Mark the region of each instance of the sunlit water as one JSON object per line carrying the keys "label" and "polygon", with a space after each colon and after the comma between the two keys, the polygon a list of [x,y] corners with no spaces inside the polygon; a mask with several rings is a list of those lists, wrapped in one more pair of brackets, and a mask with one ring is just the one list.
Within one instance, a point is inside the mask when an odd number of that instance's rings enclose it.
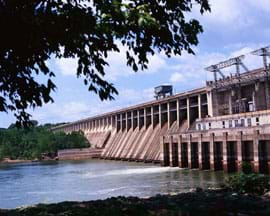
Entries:
{"label": "sunlit water", "polygon": [[157,165],[116,161],[92,160],[87,161],[65,162],[41,163],[34,163],[10,165],[0,165],[0,208],[13,208],[24,205],[30,205],[38,203],[47,203],[58,202],[67,200],[74,201],[104,199],[109,197],[122,195],[127,196],[136,196],[143,197],[152,196],[158,194],[184,192],[196,187],[206,188],[219,186],[224,181],[225,175],[223,172],[216,172],[192,170],[166,167],[161,167]]}

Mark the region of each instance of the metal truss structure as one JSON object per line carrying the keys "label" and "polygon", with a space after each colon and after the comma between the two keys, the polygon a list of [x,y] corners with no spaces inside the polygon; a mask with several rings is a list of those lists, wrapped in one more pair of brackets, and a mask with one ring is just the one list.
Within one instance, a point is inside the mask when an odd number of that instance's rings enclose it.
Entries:
{"label": "metal truss structure", "polygon": [[[270,59],[270,46],[269,46],[251,52],[251,54],[264,57],[263,58],[263,60],[264,70],[259,70],[252,73],[248,73],[244,73],[240,74],[240,67],[242,67],[243,68],[245,72],[249,71],[247,67],[245,65],[242,60],[246,57],[243,55],[226,60],[219,63],[205,68],[205,70],[206,70],[213,73],[214,75],[214,82],[208,82],[208,85],[215,88],[227,88],[225,89],[231,88],[231,89],[238,86],[242,83],[248,83],[263,79],[268,79],[270,70],[270,64],[269,66],[267,62],[268,56]],[[235,65],[236,67],[236,73],[233,75],[229,76],[225,76],[222,72],[221,70],[228,67],[232,66]],[[220,75],[220,79],[218,79],[218,75]]]}

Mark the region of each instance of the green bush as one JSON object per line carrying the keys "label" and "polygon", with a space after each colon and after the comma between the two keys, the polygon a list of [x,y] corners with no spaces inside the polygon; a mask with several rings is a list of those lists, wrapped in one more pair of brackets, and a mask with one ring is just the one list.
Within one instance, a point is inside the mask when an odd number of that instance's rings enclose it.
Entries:
{"label": "green bush", "polygon": [[253,173],[252,165],[248,162],[244,161],[242,164],[242,172],[245,174],[249,174]]}
{"label": "green bush", "polygon": [[228,187],[234,192],[241,193],[247,193],[261,195],[270,190],[270,180],[269,176],[264,175],[260,174],[250,173],[251,174],[239,173],[233,175],[228,178],[227,183]]}

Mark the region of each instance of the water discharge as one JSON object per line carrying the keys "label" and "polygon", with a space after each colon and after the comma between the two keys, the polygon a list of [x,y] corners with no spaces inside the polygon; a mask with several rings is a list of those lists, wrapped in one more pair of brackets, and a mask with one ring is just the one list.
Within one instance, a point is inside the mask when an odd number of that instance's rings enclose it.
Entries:
{"label": "water discharge", "polygon": [[97,174],[90,172],[85,174],[84,177],[87,178],[93,178],[109,176],[124,175],[133,175],[146,174],[159,173],[170,172],[178,170],[180,170],[180,168],[174,167],[153,167],[149,168],[138,168],[122,169],[110,171],[108,171],[102,174]]}
{"label": "water discharge", "polygon": [[115,161],[93,160],[89,161],[73,161],[46,163],[34,163],[11,165],[0,165],[0,208],[13,208],[24,205],[30,205],[38,203],[48,203],[66,201],[77,201],[103,199],[113,196],[137,196],[142,197],[153,196],[157,194],[185,192],[195,187],[217,187],[220,183],[224,182],[225,175],[221,172],[214,172],[165,167],[159,167],[158,165]]}

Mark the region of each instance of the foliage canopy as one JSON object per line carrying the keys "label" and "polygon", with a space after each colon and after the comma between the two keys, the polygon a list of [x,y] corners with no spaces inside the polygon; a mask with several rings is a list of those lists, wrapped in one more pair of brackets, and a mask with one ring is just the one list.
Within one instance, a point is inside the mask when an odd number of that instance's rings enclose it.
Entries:
{"label": "foliage canopy", "polygon": [[0,159],[7,157],[13,159],[32,159],[41,158],[43,154],[52,155],[56,154],[57,150],[61,149],[80,148],[89,147],[90,144],[81,132],[73,132],[70,134],[66,134],[62,132],[54,133],[49,130],[50,126],[49,125],[41,126],[33,126],[27,129],[19,129],[11,125],[8,129],[0,130]]}
{"label": "foliage canopy", "polygon": [[[116,0],[1,0],[0,5],[0,25],[1,29],[0,52],[0,111],[13,111],[19,123],[27,123],[30,116],[27,109],[34,108],[53,101],[51,94],[56,88],[53,79],[55,73],[49,68],[47,61],[53,56],[57,58],[77,58],[77,76],[82,77],[89,90],[98,94],[101,100],[112,99],[117,92],[113,84],[104,79],[105,72],[104,68],[107,64],[107,58],[110,52],[119,52],[119,42],[128,48],[126,55],[126,63],[135,71],[147,68],[148,57],[156,52],[163,52],[169,57],[173,55],[180,55],[183,50],[193,54],[191,46],[198,44],[198,35],[204,30],[196,19],[188,19],[184,16],[192,10],[193,5],[199,6],[201,14],[210,10],[208,0]],[[47,82],[41,82],[37,79],[45,74]]]}
{"label": "foliage canopy", "polygon": [[247,174],[243,173],[238,173],[233,175],[228,178],[227,183],[228,187],[233,191],[239,193],[248,193],[253,194],[262,195],[270,190],[270,180],[269,176],[261,174],[251,173]]}
{"label": "foliage canopy", "polygon": [[228,188],[237,193],[243,193],[241,194],[248,193],[253,194],[262,195],[270,190],[270,177],[266,175],[255,173],[253,172],[252,165],[248,162],[244,161],[242,164],[242,172],[231,175],[226,181]]}

